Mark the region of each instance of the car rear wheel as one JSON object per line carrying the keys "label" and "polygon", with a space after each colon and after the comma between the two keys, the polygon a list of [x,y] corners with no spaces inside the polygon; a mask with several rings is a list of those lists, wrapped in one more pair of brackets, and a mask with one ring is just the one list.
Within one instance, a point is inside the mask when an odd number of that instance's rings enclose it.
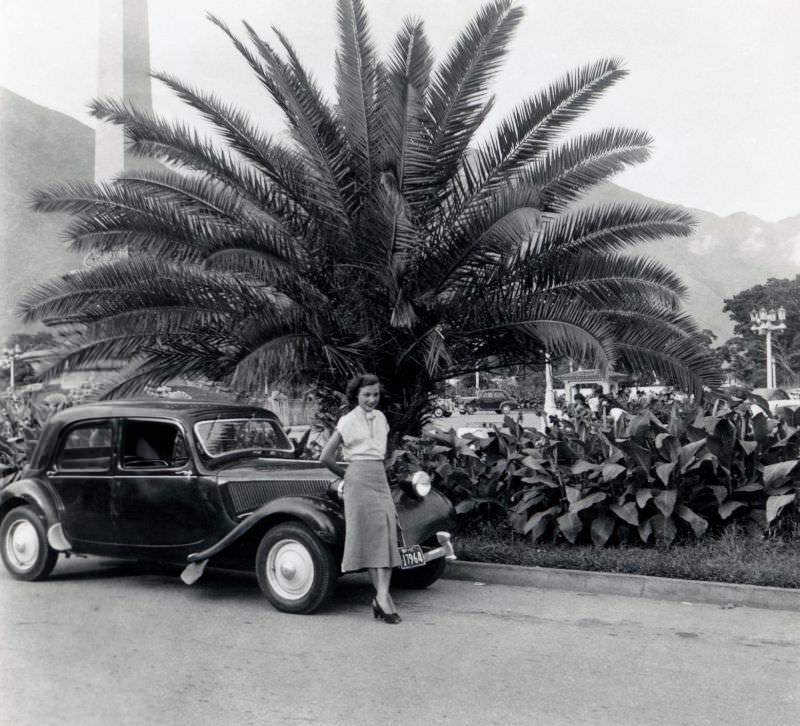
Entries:
{"label": "car rear wheel", "polygon": [[30,507],[22,506],[11,510],[5,517],[0,525],[1,554],[5,567],[13,577],[20,580],[33,581],[45,578],[52,572],[59,554],[48,545],[45,526],[35,510]]}
{"label": "car rear wheel", "polygon": [[392,584],[397,587],[409,589],[423,589],[428,587],[441,577],[445,570],[446,566],[446,560],[442,557],[430,561],[423,566],[407,570],[395,569],[392,576]]}
{"label": "car rear wheel", "polygon": [[326,604],[332,597],[336,582],[336,562],[332,550],[322,542],[306,527],[299,523],[282,523],[268,530],[262,539],[256,554],[256,573],[259,585],[263,593],[273,606],[282,611],[300,614],[311,613]]}
{"label": "car rear wheel", "polygon": [[433,411],[433,415],[438,418],[442,418],[445,414],[444,409],[440,406],[436,406]]}

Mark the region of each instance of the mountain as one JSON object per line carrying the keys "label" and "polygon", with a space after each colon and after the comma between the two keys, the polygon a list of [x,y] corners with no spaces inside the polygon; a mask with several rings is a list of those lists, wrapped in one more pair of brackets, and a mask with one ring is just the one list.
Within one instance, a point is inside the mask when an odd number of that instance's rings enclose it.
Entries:
{"label": "mountain", "polygon": [[[0,258],[2,273],[0,281],[0,344],[10,333],[22,331],[22,324],[12,315],[16,303],[30,286],[47,278],[83,266],[82,257],[68,251],[62,239],[62,232],[68,220],[66,215],[32,213],[27,204],[32,189],[67,180],[92,180],[94,164],[94,130],[72,118],[39,105],[0,87],[0,150],[3,166],[0,177]],[[731,336],[734,325],[722,310],[724,298],[772,278],[794,278],[800,271],[800,214],[771,224],[744,212],[722,217],[702,210],[692,209],[698,226],[689,238],[671,238],[639,246],[635,252],[656,259],[673,269],[685,283],[689,291],[686,307],[701,327],[712,330],[721,341]],[[626,201],[658,202],[613,184],[605,184],[595,189],[585,203],[601,203]]]}
{"label": "mountain", "polygon": [[62,232],[68,220],[68,215],[34,213],[29,207],[30,194],[33,189],[66,180],[92,180],[94,172],[94,130],[71,117],[41,106],[0,86],[0,158],[2,162],[0,183],[0,344],[13,332],[21,332],[24,328],[14,314],[16,303],[32,285],[54,275],[62,274],[82,266],[82,256],[68,251],[62,239]]}
{"label": "mountain", "polygon": [[[721,342],[733,335],[733,323],[723,310],[724,300],[743,290],[765,282],[770,278],[793,278],[800,273],[800,214],[772,223],[742,212],[723,217],[698,209],[689,209],[696,221],[694,233],[686,238],[667,238],[638,246],[634,252],[658,260],[673,270],[682,279],[689,291],[685,306],[701,327],[713,331]],[[657,204],[661,202],[609,183],[598,187],[584,203],[603,203],[627,201]]]}

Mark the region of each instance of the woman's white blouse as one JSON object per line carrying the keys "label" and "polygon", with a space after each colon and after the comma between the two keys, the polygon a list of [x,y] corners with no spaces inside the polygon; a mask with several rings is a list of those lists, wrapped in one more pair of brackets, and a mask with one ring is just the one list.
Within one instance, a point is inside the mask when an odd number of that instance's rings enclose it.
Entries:
{"label": "woman's white blouse", "polygon": [[336,428],[342,437],[343,457],[345,461],[372,460],[382,460],[386,457],[387,437],[389,430],[388,423],[383,413],[377,410],[367,413],[361,406],[357,406],[337,421]]}

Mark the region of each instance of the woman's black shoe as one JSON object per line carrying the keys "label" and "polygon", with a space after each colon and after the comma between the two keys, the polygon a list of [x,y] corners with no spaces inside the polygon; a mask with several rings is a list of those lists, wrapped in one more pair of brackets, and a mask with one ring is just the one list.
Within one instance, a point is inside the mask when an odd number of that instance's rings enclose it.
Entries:
{"label": "woman's black shoe", "polygon": [[378,605],[377,600],[375,598],[371,603],[374,619],[382,618],[385,623],[394,624],[401,622],[401,618],[397,612],[391,613],[385,613],[382,608]]}

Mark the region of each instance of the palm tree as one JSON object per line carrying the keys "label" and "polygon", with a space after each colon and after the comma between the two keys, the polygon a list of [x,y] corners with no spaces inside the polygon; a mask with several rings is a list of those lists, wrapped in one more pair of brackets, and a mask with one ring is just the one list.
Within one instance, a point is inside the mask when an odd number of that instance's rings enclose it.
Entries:
{"label": "palm tree", "polygon": [[163,169],[124,173],[108,184],[62,184],[35,194],[35,208],[74,214],[65,236],[76,251],[129,250],[128,257],[51,281],[30,291],[19,306],[24,319],[73,329],[74,342],[49,372],[50,376],[111,358],[129,362],[108,396],[121,396],[178,376],[205,376],[245,388],[288,373],[334,385],[356,371],[374,371],[385,383],[397,431],[417,430],[437,382],[475,370],[543,362],[545,352],[598,366],[650,370],[692,392],[718,381],[718,363],[695,342],[696,325],[679,307],[686,288],[668,268],[630,254],[626,248],[643,241],[690,233],[692,220],[684,210],[653,204],[580,204],[589,190],[629,165],[646,160],[651,139],[643,131],[615,128],[569,137],[568,126],[626,73],[617,59],[600,60],[570,73],[521,103],[489,134],[482,129],[494,102],[488,90],[524,12],[507,0],[491,1],[472,18],[444,59],[435,63],[420,20],[405,20],[385,61],[377,58],[362,0],[339,0],[336,103],[328,101],[285,37],[276,30],[277,46],[271,45],[244,22],[244,40],[217,18],[209,17],[231,41],[285,117],[288,135],[271,138],[236,108],[163,72],[153,74],[216,129],[212,137],[109,98],[93,102],[95,117],[122,126],[132,152],[162,163]]}

